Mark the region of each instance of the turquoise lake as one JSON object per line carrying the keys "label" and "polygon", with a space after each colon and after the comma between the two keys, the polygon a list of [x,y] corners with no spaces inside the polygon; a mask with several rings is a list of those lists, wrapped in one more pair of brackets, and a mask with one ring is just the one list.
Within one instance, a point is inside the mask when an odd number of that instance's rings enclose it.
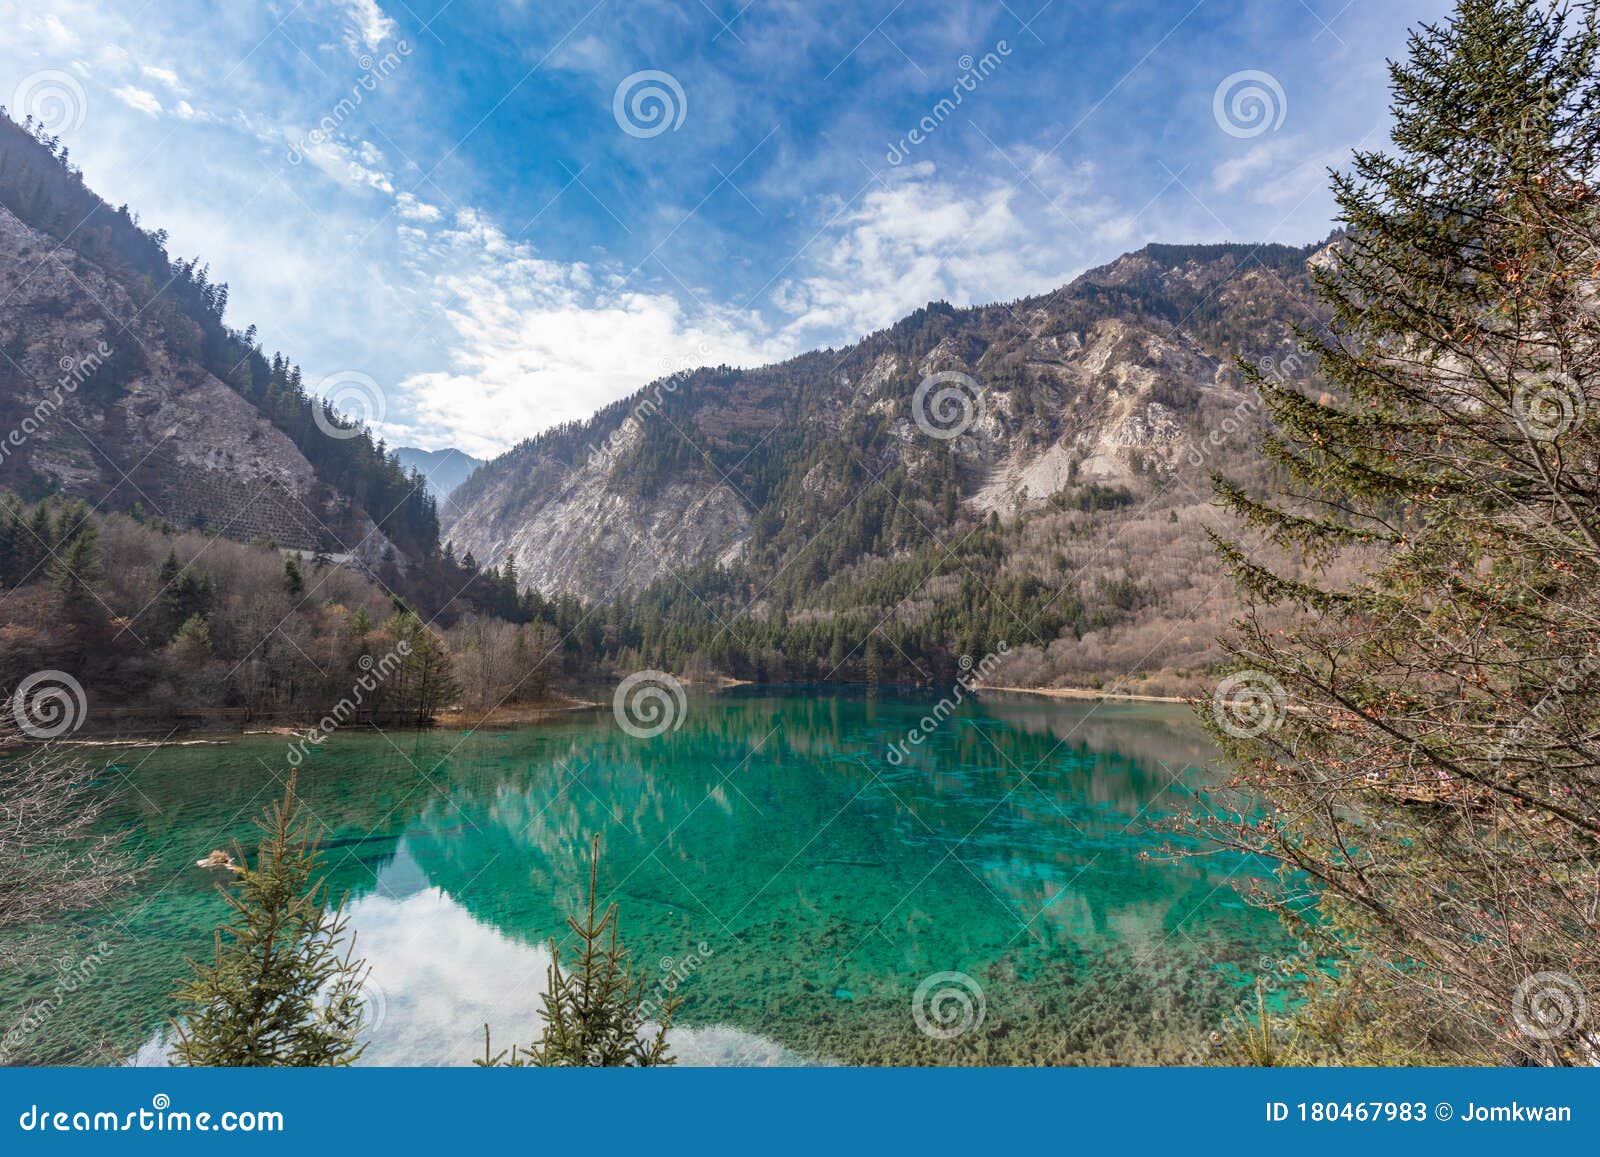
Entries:
{"label": "turquoise lake", "polygon": [[[622,934],[651,990],[683,997],[673,1044],[684,1063],[1195,1063],[1257,975],[1294,950],[1276,920],[1242,902],[1236,888],[1272,866],[1227,855],[1173,859],[1161,823],[1192,804],[1217,755],[1183,706],[1055,702],[1018,695],[965,704],[897,765],[888,752],[934,705],[936,693],[747,689],[691,698],[680,729],[646,740],[624,734],[607,706],[512,730],[335,733],[299,770],[301,796],[327,830],[324,848],[334,894],[345,893],[360,952],[373,964],[366,1064],[462,1065],[481,1053],[483,1024],[493,1025],[496,1048],[535,1037],[549,950],[585,897],[589,839],[602,836],[601,893],[620,905]],[[103,943],[85,977],[57,999],[51,965],[0,977],[0,1003],[8,1030],[32,1007],[31,1027],[8,1038],[12,1063],[157,1062],[186,956],[205,954],[224,908],[214,874],[193,865],[212,848],[251,847],[253,817],[281,791],[288,739],[256,735],[209,746],[86,749],[113,800],[107,818],[152,865],[142,882],[106,913],[74,920],[60,963]]]}

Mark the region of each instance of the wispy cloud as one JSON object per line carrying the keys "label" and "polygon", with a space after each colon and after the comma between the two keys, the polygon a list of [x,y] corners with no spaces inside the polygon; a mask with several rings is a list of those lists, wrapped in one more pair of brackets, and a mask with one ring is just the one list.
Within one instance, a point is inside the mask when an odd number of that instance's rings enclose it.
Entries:
{"label": "wispy cloud", "polygon": [[[232,315],[302,362],[309,382],[344,368],[372,374],[392,394],[385,431],[392,439],[488,452],[604,404],[668,370],[703,362],[750,364],[856,338],[937,297],[963,305],[1037,293],[1147,240],[1312,239],[1328,227],[1323,168],[1384,123],[1382,57],[1398,48],[1407,21],[1439,14],[1449,0],[1352,7],[1331,19],[1336,37],[1301,6],[1237,0],[1224,18],[1186,19],[1193,4],[1143,0],[1089,11],[1046,5],[1034,14],[983,0],[864,8],[838,0],[736,7],[650,4],[594,10],[593,0],[478,7],[342,0],[251,7],[178,0],[133,12],[95,0],[53,0],[48,13],[26,11],[0,46],[0,78],[68,71],[86,90],[86,116],[67,142],[91,185],[168,233],[175,253],[203,256],[230,286]],[[1212,93],[1224,75],[1269,70],[1281,81],[1291,110],[1285,129],[1242,141],[1212,121]],[[613,93],[627,74],[667,71],[684,90],[689,113],[679,128],[642,140],[613,120]],[[1012,52],[904,164],[888,165],[883,154],[950,92],[968,54],[980,56],[1004,37]]]}
{"label": "wispy cloud", "polygon": [[362,46],[369,50],[377,49],[396,32],[396,22],[385,14],[375,0],[335,0],[347,23],[345,31],[345,42],[348,47]]}
{"label": "wispy cloud", "polygon": [[157,116],[163,112],[163,107],[157,97],[147,90],[131,85],[123,85],[111,90],[111,94],[129,107],[152,116]]}

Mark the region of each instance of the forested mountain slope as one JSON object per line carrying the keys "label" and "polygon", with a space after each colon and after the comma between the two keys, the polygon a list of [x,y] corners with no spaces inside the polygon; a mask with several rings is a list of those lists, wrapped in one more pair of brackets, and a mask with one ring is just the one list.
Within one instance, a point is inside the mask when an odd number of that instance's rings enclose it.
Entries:
{"label": "forested mountain slope", "polygon": [[544,593],[617,601],[596,645],[669,665],[701,663],[750,678],[925,678],[1006,643],[1003,677],[1024,682],[1089,681],[1102,674],[1157,670],[1172,676],[1210,661],[1216,629],[1233,611],[1203,531],[1217,522],[1207,473],[1218,468],[1244,480],[1262,469],[1253,446],[1256,404],[1234,361],[1241,357],[1277,373],[1305,377],[1294,327],[1320,327],[1309,268],[1320,247],[1149,245],[1042,297],[960,311],[938,302],[846,349],[818,351],[763,369],[706,368],[661,380],[586,421],[543,434],[486,465],[453,494],[443,536],[484,563],[513,562],[518,576]]}

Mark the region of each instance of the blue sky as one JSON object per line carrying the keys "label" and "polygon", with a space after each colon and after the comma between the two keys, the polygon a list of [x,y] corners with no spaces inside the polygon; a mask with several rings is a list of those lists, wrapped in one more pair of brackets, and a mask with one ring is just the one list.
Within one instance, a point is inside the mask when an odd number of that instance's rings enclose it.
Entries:
{"label": "blue sky", "polygon": [[382,389],[382,407],[363,413],[393,442],[493,453],[552,424],[582,416],[664,373],[704,363],[754,364],[858,338],[934,298],[966,305],[1042,292],[1147,241],[1316,240],[1332,221],[1324,169],[1386,139],[1386,58],[1403,53],[1407,26],[1448,12],[1445,0],[900,0],[682,0],[507,0],[237,0],[0,0],[0,101],[52,117],[92,187],[168,232],[177,255],[202,255],[231,290],[230,318],[302,362],[309,386],[366,374]]}

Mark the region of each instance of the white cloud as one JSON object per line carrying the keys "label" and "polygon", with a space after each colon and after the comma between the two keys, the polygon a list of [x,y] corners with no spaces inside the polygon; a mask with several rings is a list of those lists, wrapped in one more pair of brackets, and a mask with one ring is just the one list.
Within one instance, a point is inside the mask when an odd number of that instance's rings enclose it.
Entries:
{"label": "white cloud", "polygon": [[[849,342],[938,297],[962,306],[1050,290],[1088,264],[1151,239],[1182,240],[1215,236],[1216,218],[1161,198],[1168,178],[1160,166],[1109,168],[1106,182],[1084,166],[1020,148],[986,150],[969,127],[946,125],[939,142],[968,136],[973,157],[890,168],[849,203],[812,196],[818,188],[851,190],[861,178],[847,142],[862,133],[839,124],[839,143],[814,154],[783,133],[736,178],[766,213],[774,238],[792,237],[798,253],[761,242],[740,248],[709,210],[679,240],[730,258],[696,283],[693,257],[676,269],[694,284],[659,278],[656,263],[625,279],[634,259],[679,225],[679,213],[657,212],[614,258],[554,230],[547,250],[508,237],[484,212],[454,208],[462,189],[475,186],[445,171],[423,199],[407,191],[416,177],[399,159],[413,144],[405,134],[378,136],[376,115],[406,107],[374,93],[360,120],[329,117],[330,97],[234,66],[245,52],[211,53],[234,19],[205,15],[191,30],[109,17],[91,0],[57,0],[23,43],[0,44],[0,64],[13,68],[83,29],[93,40],[54,57],[83,58],[86,80],[117,89],[72,149],[103,193],[134,204],[171,233],[177,251],[202,254],[234,285],[232,321],[261,323],[263,339],[301,359],[309,382],[351,366],[378,377],[390,394],[385,434],[408,443],[492,452],[562,420],[579,418],[670,371],[707,363],[760,364],[826,344]],[[1263,143],[1284,151],[1224,161],[1211,172],[1220,210],[1295,196],[1321,178],[1278,137]],[[317,0],[309,14],[330,51],[374,51],[400,31],[376,0]],[[835,21],[740,22],[747,57],[779,69],[839,32]],[[550,65],[596,74],[600,117],[615,79],[640,65],[619,41],[585,31],[572,37]],[[737,85],[711,71],[695,89],[696,127],[736,106]],[[152,115],[181,130],[160,167],[145,164]],[[506,222],[527,219],[526,189],[507,188],[488,204]],[[240,29],[256,38],[276,20],[255,14]],[[656,209],[681,190],[652,187]],[[998,123],[988,128],[999,141],[1012,140]]]}
{"label": "white cloud", "polygon": [[124,85],[111,90],[112,95],[133,109],[154,116],[159,116],[164,109],[157,97],[147,90],[130,85]]}
{"label": "white cloud", "polygon": [[[386,161],[382,152],[364,141],[353,147],[319,132],[299,138],[299,143],[291,146],[291,156],[309,162],[325,175],[346,188],[354,190],[370,189],[387,194],[394,194],[392,174],[382,167]],[[262,138],[271,142],[281,135],[264,130]]]}
{"label": "white cloud", "polygon": [[41,18],[23,16],[20,26],[23,31],[34,34],[47,49],[58,51],[64,51],[78,44],[78,37],[54,14],[47,13]]}
{"label": "white cloud", "polygon": [[337,0],[349,24],[345,34],[347,47],[363,46],[369,50],[377,48],[397,31],[395,22],[383,12],[375,0]]}
{"label": "white cloud", "polygon": [[410,375],[399,384],[389,418],[403,417],[406,438],[426,446],[454,445],[476,454],[496,453],[518,438],[563,421],[584,418],[606,404],[670,372],[710,364],[761,365],[789,351],[768,338],[758,317],[726,310],[688,311],[671,295],[625,284],[617,272],[545,259],[472,210],[462,210],[447,227],[431,232],[409,226],[400,229],[408,265],[427,286],[432,306],[447,323],[449,346],[446,369]]}
{"label": "white cloud", "polygon": [[792,316],[782,333],[795,348],[841,338],[846,340],[889,324],[933,299],[961,306],[1018,297],[1055,288],[1082,262],[1078,253],[1085,241],[1119,240],[1131,234],[1133,222],[1090,194],[1092,173],[1038,154],[1020,152],[1010,157],[1010,166],[968,189],[938,181],[932,165],[916,165],[897,172],[836,213],[831,226],[798,264],[802,272],[777,286],[773,302]]}
{"label": "white cloud", "polygon": [[1305,147],[1303,138],[1291,135],[1271,138],[1254,145],[1241,155],[1229,158],[1215,166],[1212,172],[1212,183],[1217,190],[1226,192],[1246,181],[1253,181],[1269,173],[1279,173],[1295,165],[1294,157]]}
{"label": "white cloud", "polygon": [[442,212],[437,206],[422,201],[409,192],[401,192],[396,199],[396,211],[403,220],[426,223],[438,222],[442,217]]}
{"label": "white cloud", "polygon": [[1212,172],[1212,184],[1218,192],[1226,193],[1238,189],[1253,203],[1271,206],[1290,207],[1327,187],[1327,168],[1348,164],[1349,150],[1345,148],[1314,150],[1305,137],[1287,136],[1262,142],[1240,156],[1229,159],[1215,166]]}
{"label": "white cloud", "polygon": [[1083,266],[1082,249],[1135,237],[1140,223],[1092,193],[1093,172],[1036,154],[1017,153],[1010,183],[994,177],[965,190],[938,180],[931,165],[912,166],[866,192],[855,204],[831,207],[831,221],[793,261],[791,274],[764,299],[780,316],[769,322],[753,307],[688,305],[673,292],[627,280],[620,267],[550,260],[468,208],[441,228],[427,228],[442,212],[403,193],[395,199],[406,263],[442,322],[445,366],[404,377],[392,397],[385,434],[427,447],[454,445],[475,454],[494,454],[515,440],[564,421],[579,419],[665,374],[706,364],[760,365],[824,344],[854,340],[937,298],[964,306],[1055,289]]}
{"label": "white cloud", "polygon": [[144,76],[161,84],[179,96],[188,96],[188,90],[182,83],[176,72],[167,68],[145,64],[141,66],[141,71]]}

